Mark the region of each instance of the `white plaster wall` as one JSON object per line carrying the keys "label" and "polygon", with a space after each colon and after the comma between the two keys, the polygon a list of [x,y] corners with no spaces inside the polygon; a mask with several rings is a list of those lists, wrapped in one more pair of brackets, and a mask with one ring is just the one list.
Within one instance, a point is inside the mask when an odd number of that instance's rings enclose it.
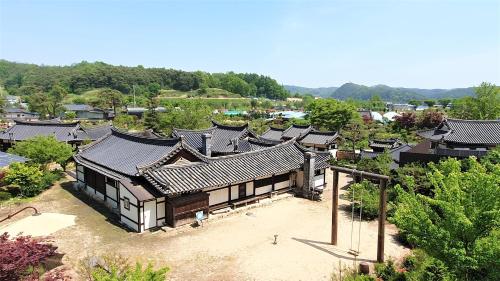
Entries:
{"label": "white plaster wall", "polygon": [[117,189],[114,187],[108,184],[106,184],[106,193],[107,197],[108,197],[116,201],[117,201]]}
{"label": "white plaster wall", "polygon": [[[159,226],[164,224],[165,220],[165,200],[162,196],[162,198],[157,198],[157,203],[156,210],[158,224]],[[158,219],[159,218],[164,218],[162,219]]]}
{"label": "white plaster wall", "polygon": [[314,183],[315,187],[322,187],[324,183],[323,174],[319,175],[318,175],[314,177]]}
{"label": "white plaster wall", "polygon": [[298,171],[297,174],[296,183],[297,187],[303,187],[304,185],[304,172],[302,171]]}
{"label": "white plaster wall", "polygon": [[272,185],[269,185],[265,186],[256,188],[255,193],[255,195],[259,195],[271,192],[272,190]]}
{"label": "white plaster wall", "polygon": [[123,201],[121,202],[120,207],[120,213],[131,219],[127,219],[122,216],[121,217],[121,221],[133,229],[137,230],[137,223],[138,213],[137,200],[123,185],[119,184],[120,190],[120,199],[123,199],[125,197],[129,198],[131,204],[130,205],[130,210],[125,209]]}
{"label": "white plaster wall", "polygon": [[288,180],[289,181],[278,182],[280,183],[275,183],[275,190],[277,190],[287,188],[290,186],[290,181]]}
{"label": "white plaster wall", "polygon": [[225,202],[227,202],[229,198],[228,197],[228,188],[225,188],[209,192],[209,204],[210,206],[218,204]]}
{"label": "white plaster wall", "polygon": [[254,193],[253,189],[254,187],[253,182],[248,182],[246,185],[246,196],[250,196],[253,195],[253,191]]}
{"label": "white plaster wall", "polygon": [[231,200],[235,200],[239,198],[239,188],[236,184],[235,186],[231,186]]}

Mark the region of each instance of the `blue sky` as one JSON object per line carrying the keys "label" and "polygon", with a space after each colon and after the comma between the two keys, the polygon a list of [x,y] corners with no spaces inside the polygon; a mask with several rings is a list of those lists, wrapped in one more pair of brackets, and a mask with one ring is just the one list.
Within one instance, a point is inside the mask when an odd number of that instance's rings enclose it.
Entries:
{"label": "blue sky", "polygon": [[395,86],[430,88],[450,88],[477,85],[484,80],[500,84],[500,1],[182,1],[14,1],[0,0],[0,58],[15,61],[54,65],[64,65],[83,61],[103,61],[107,63],[133,66],[139,65],[214,72],[254,72],[271,76],[281,83],[313,87],[326,86],[339,86],[346,82],[369,85],[384,84]]}

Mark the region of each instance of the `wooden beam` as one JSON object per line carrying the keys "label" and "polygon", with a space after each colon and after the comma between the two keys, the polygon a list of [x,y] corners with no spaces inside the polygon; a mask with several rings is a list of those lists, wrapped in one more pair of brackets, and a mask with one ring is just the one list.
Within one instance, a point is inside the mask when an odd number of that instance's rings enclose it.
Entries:
{"label": "wooden beam", "polygon": [[365,178],[383,180],[388,180],[391,178],[388,176],[382,175],[369,172],[361,171],[353,169],[342,167],[334,166],[330,166],[331,171],[336,171],[352,175],[362,176]]}
{"label": "wooden beam", "polygon": [[337,245],[338,222],[338,194],[339,188],[338,184],[339,176],[339,172],[334,170],[333,173],[333,177],[332,204],[332,225],[331,240],[331,244],[333,245]]}
{"label": "wooden beam", "polygon": [[386,190],[387,180],[381,180],[380,184],[380,188],[379,193],[380,191],[379,206],[378,231],[377,255],[377,262],[382,263],[384,262],[384,255],[385,233],[385,222],[386,218],[387,200],[387,192]]}

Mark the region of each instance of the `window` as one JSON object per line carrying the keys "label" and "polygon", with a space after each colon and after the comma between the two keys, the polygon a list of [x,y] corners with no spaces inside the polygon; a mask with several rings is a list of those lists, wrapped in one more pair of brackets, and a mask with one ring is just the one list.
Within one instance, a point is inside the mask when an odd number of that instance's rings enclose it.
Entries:
{"label": "window", "polygon": [[124,207],[126,210],[130,210],[130,201],[128,197],[124,197]]}

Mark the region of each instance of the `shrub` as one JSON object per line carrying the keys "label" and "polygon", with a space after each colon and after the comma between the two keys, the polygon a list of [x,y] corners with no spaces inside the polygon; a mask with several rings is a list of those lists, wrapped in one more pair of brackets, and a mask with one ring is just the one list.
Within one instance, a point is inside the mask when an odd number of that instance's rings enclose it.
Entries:
{"label": "shrub", "polygon": [[54,162],[60,165],[64,168],[67,161],[72,157],[73,151],[71,145],[58,141],[54,136],[38,136],[31,139],[16,143],[9,151],[11,153],[23,156],[29,159],[35,163],[42,165],[44,168],[49,164]]}
{"label": "shrub", "polygon": [[43,174],[38,166],[30,165],[23,163],[14,163],[10,165],[10,166],[3,180],[5,183],[13,185],[18,188],[21,197],[30,197],[34,196],[38,194],[44,189],[43,182]]}
{"label": "shrub", "polygon": [[13,239],[9,239],[9,234],[5,233],[0,236],[0,280],[19,280],[31,276],[39,276],[40,272],[44,272],[41,267],[41,262],[47,258],[55,254],[56,247],[42,239],[36,239],[29,236],[18,236]]}
{"label": "shrub", "polygon": [[62,171],[58,170],[54,170],[56,171],[45,172],[43,175],[41,184],[43,189],[45,189],[53,185],[54,183],[55,182],[63,177],[63,175]]}
{"label": "shrub", "polygon": [[12,194],[10,192],[6,191],[0,191],[0,201],[6,201],[12,198]]}
{"label": "shrub", "polygon": [[150,262],[144,269],[140,262],[135,262],[135,266],[131,266],[130,262],[124,257],[117,255],[107,255],[100,257],[88,257],[81,261],[78,269],[80,274],[84,278],[88,280],[97,281],[122,280],[136,280],[159,281],[164,281],[169,268],[165,267],[155,270]]}

